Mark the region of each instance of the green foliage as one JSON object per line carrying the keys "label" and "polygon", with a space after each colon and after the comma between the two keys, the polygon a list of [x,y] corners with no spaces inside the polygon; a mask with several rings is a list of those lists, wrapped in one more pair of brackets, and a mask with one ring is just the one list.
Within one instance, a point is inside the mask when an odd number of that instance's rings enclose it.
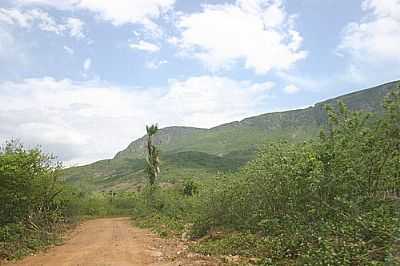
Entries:
{"label": "green foliage", "polygon": [[134,206],[132,212],[136,224],[145,227],[150,227],[162,236],[176,236],[180,234],[184,231],[186,225],[191,222],[192,218],[196,213],[198,201],[195,193],[190,197],[184,195],[184,185],[166,189],[162,189],[158,187],[152,187],[148,186],[141,192],[136,194],[136,197],[133,203]]}
{"label": "green foliage", "polygon": [[79,188],[68,185],[59,179],[60,164],[54,160],[53,156],[46,155],[38,149],[26,149],[16,141],[6,143],[0,151],[0,200],[1,204],[0,213],[0,259],[18,258],[54,243],[61,242],[61,234],[69,225],[73,225],[82,217],[91,217],[117,215],[129,215],[133,200],[134,193],[94,193],[84,188]]}
{"label": "green foliage", "polygon": [[72,222],[77,212],[74,206],[74,195],[72,190],[66,186],[58,178],[59,174],[60,164],[55,161],[53,157],[43,153],[38,149],[27,150],[20,144],[16,141],[12,141],[6,143],[0,151],[0,200],[1,204],[0,213],[0,256],[5,258],[10,257],[19,256],[58,240],[58,232],[66,222]]}
{"label": "green foliage", "polygon": [[[257,157],[236,173],[220,174],[214,180],[209,179],[198,182],[198,191],[191,198],[179,191],[179,187],[157,191],[157,206],[142,205],[141,219],[150,222],[144,225],[162,229],[162,234],[166,235],[169,228],[179,228],[184,232],[185,225],[190,224],[190,236],[201,240],[192,249],[207,254],[225,254],[264,257],[263,264],[268,265],[394,265],[400,262],[396,258],[396,243],[400,236],[400,201],[399,197],[400,153],[400,98],[399,91],[395,91],[386,98],[383,113],[379,116],[366,113],[349,111],[345,105],[341,103],[327,109],[328,122],[318,141],[299,143],[293,143],[285,141],[266,144],[259,152]],[[190,188],[190,183],[183,183],[183,188]]]}
{"label": "green foliage", "polygon": [[209,255],[235,255],[252,257],[257,256],[264,256],[272,251],[271,242],[266,238],[247,232],[231,232],[229,233],[221,233],[221,235],[217,235],[196,244],[190,248],[196,252]]}
{"label": "green foliage", "polygon": [[188,179],[184,181],[183,188],[183,195],[188,196],[194,196],[198,191],[198,187],[196,183],[191,179]]}
{"label": "green foliage", "polygon": [[394,92],[386,99],[384,116],[379,119],[368,114],[349,112],[344,104],[339,104],[336,111],[328,107],[329,123],[326,131],[322,132],[320,142],[299,144],[281,143],[268,145],[261,151],[256,159],[251,162],[231,181],[223,177],[219,185],[206,197],[210,200],[204,204],[203,214],[194,226],[198,233],[209,231],[213,227],[222,227],[241,231],[246,230],[270,237],[273,249],[270,258],[274,262],[278,262],[286,258],[290,258],[306,264],[331,265],[369,264],[375,262],[386,262],[392,258],[394,244],[400,233],[398,200],[399,180],[399,148],[400,98],[398,92]]}
{"label": "green foliage", "polygon": [[79,205],[79,215],[82,217],[98,217],[121,216],[130,215],[132,211],[133,207],[133,203],[135,198],[135,194],[128,192],[118,192],[116,193],[111,191],[109,192],[85,192],[81,193],[81,197],[78,203]]}
{"label": "green foliage", "polygon": [[[335,108],[338,100],[343,101],[352,111],[359,110],[373,112],[379,114],[383,113],[382,100],[387,93],[393,90],[398,82],[393,82],[373,88],[353,93],[320,103],[305,109],[265,114],[222,125],[209,129],[203,129],[183,127],[171,127],[158,130],[154,136],[153,141],[162,152],[162,172],[159,176],[160,182],[178,182],[184,178],[190,177],[196,179],[211,178],[219,171],[235,171],[246,163],[254,158],[255,152],[267,142],[276,142],[282,139],[292,143],[300,143],[305,140],[317,139],[320,128],[327,126],[327,117],[324,107],[327,103]],[[114,187],[123,190],[131,189],[146,181],[147,177],[145,169],[146,145],[147,138],[146,136],[132,142],[125,150],[118,153],[114,159],[102,161],[87,166],[68,169],[63,172],[65,177],[74,182],[80,183],[85,181],[91,184],[98,190]]]}
{"label": "green foliage", "polygon": [[38,215],[50,208],[53,200],[56,195],[60,193],[60,189],[57,180],[57,172],[58,166],[52,164],[52,158],[41,153],[40,150],[34,149],[27,152],[21,145],[14,141],[6,143],[0,154],[0,173],[1,179],[0,196],[0,200],[3,204],[0,210],[0,224],[13,223],[20,221],[29,216]]}
{"label": "green foliage", "polygon": [[147,143],[147,156],[146,160],[147,164],[146,169],[149,179],[149,182],[151,186],[153,186],[160,172],[160,166],[159,151],[153,143],[152,140],[153,136],[157,133],[158,129],[158,125],[153,125],[149,126],[146,126],[147,138],[148,136]]}

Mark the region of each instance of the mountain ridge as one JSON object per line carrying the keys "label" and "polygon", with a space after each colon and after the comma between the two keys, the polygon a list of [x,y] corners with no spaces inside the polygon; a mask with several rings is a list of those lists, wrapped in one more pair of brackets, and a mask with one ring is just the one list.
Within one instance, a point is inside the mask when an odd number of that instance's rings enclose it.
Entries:
{"label": "mountain ridge", "polygon": [[[215,174],[219,164],[222,171],[235,170],[253,157],[258,147],[269,141],[275,141],[279,139],[284,139],[295,142],[315,138],[327,119],[324,107],[326,105],[336,106],[338,101],[342,101],[352,110],[358,110],[381,113],[383,111],[382,102],[385,95],[399,84],[399,81],[393,81],[385,84],[347,94],[320,102],[306,108],[279,112],[267,113],[227,123],[211,128],[202,128],[173,126],[160,129],[154,140],[161,150],[162,168],[161,180],[167,182],[174,182],[179,179],[188,177],[199,178]],[[99,161],[89,165],[65,169],[63,175],[69,180],[76,182],[88,181],[96,187],[107,188],[116,186],[120,189],[129,189],[134,183],[134,187],[145,180],[144,165],[146,135],[133,141],[123,150],[117,153],[113,159]],[[120,188],[120,184],[128,184],[124,188]]]}

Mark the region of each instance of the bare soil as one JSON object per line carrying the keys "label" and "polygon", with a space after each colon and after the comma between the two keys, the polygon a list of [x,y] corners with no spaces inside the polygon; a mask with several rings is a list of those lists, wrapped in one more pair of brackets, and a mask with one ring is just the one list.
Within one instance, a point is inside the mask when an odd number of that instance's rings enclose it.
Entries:
{"label": "bare soil", "polygon": [[28,257],[20,261],[6,264],[8,266],[54,266],[105,266],[146,265],[161,266],[211,265],[209,266],[220,265],[217,261],[212,258],[199,255],[187,251],[187,245],[181,241],[161,239],[149,231],[132,226],[131,221],[127,218],[106,218],[104,219],[97,219],[84,222],[73,231],[63,245],[53,247],[44,252]]}

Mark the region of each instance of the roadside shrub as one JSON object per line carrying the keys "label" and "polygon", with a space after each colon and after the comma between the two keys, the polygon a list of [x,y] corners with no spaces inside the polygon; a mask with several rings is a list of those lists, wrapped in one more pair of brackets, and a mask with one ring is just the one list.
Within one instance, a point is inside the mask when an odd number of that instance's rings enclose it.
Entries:
{"label": "roadside shrub", "polygon": [[156,186],[148,186],[141,192],[136,194],[133,204],[132,214],[135,220],[137,225],[145,227],[150,227],[162,236],[180,235],[192,221],[194,216],[196,216],[198,208],[196,206],[199,202],[196,194],[190,197],[184,194],[181,186],[166,189],[162,189]]}
{"label": "roadside shrub", "polygon": [[400,263],[397,257],[400,233],[400,89],[387,96],[384,105],[385,113],[381,116],[358,112],[349,112],[343,103],[334,109],[327,107],[329,121],[317,140],[301,143],[278,142],[266,144],[258,153],[257,157],[236,173],[220,174],[215,179],[206,179],[196,183],[196,194],[190,181],[173,188],[163,189],[157,188],[152,194],[147,191],[137,194],[133,213],[141,225],[151,227],[164,236],[175,230],[182,231],[190,224],[190,236],[199,240],[192,250],[206,254],[237,255],[262,258],[261,265],[395,265]]}
{"label": "roadside shrub", "polygon": [[362,113],[352,113],[341,103],[336,111],[328,107],[329,124],[321,134],[319,141],[299,144],[292,144],[285,142],[266,145],[259,153],[257,157],[236,174],[219,177],[217,182],[205,192],[201,193],[203,202],[193,228],[195,235],[202,236],[214,228],[221,228],[243,232],[247,231],[267,237],[273,246],[266,262],[277,263],[283,260],[292,259],[304,264],[323,265],[361,265],[375,263],[389,263],[392,257],[395,241],[400,237],[399,202],[398,193],[399,189],[400,157],[400,99],[399,92],[395,92],[385,100],[385,115],[381,118]]}
{"label": "roadside shrub", "polygon": [[9,141],[0,150],[0,200],[1,204],[0,213],[0,257],[5,258],[19,257],[31,251],[58,240],[59,232],[67,221],[74,221],[73,217],[78,214],[74,204],[76,198],[71,189],[66,186],[58,177],[61,166],[53,157],[45,154],[38,149],[33,149],[27,150],[21,144],[16,141]]}
{"label": "roadside shrub", "polygon": [[84,217],[91,218],[96,217],[119,216],[127,216],[131,215],[133,207],[133,203],[135,198],[135,193],[129,192],[100,192],[92,191],[85,189],[79,190],[74,186],[75,192],[78,196],[77,200],[74,203],[74,208],[77,212],[79,217]]}

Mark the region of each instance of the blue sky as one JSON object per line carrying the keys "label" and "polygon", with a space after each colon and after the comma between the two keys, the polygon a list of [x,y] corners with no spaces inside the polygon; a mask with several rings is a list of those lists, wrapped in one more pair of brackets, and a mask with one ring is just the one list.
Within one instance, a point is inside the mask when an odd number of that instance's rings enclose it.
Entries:
{"label": "blue sky", "polygon": [[324,99],[398,79],[400,70],[400,0],[394,0],[208,0],[195,1],[177,0],[2,0],[0,6],[0,141],[17,138],[30,145],[41,145],[45,151],[56,153],[67,165],[87,163],[110,157],[143,134],[145,123],[158,122],[162,127],[176,125],[209,127],[263,113],[305,107]]}

